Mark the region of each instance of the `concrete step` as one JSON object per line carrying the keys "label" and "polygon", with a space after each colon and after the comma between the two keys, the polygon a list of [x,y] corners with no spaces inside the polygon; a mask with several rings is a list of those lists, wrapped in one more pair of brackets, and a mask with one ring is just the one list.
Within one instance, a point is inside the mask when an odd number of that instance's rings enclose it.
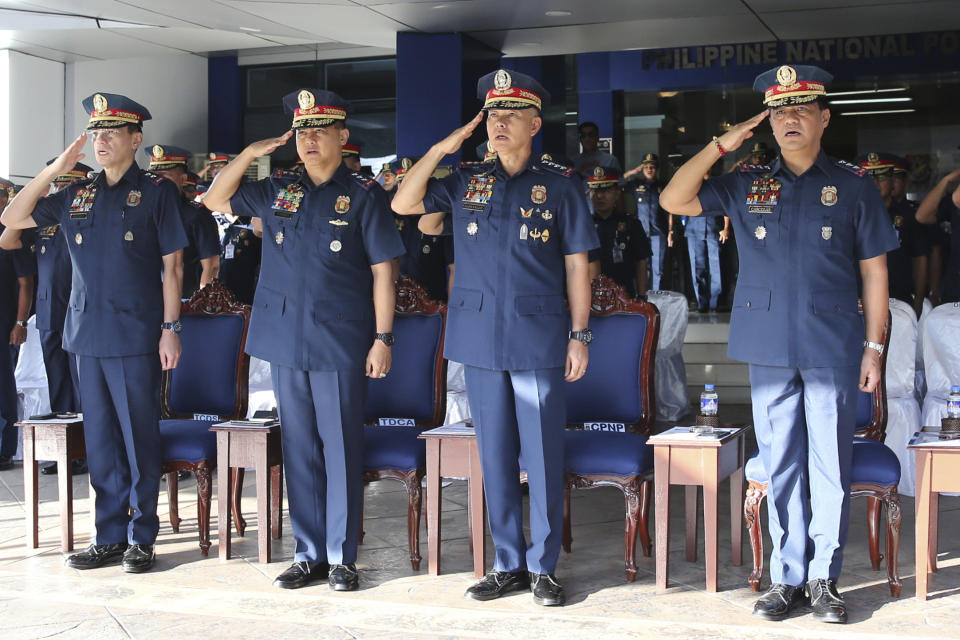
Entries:
{"label": "concrete step", "polygon": [[721,364],[707,364],[685,363],[688,386],[701,386],[710,383],[720,386],[749,386],[749,370],[747,365],[741,363]]}
{"label": "concrete step", "polygon": [[727,357],[727,344],[725,343],[684,343],[682,350],[683,359],[686,364],[737,364],[737,361],[732,360]]}

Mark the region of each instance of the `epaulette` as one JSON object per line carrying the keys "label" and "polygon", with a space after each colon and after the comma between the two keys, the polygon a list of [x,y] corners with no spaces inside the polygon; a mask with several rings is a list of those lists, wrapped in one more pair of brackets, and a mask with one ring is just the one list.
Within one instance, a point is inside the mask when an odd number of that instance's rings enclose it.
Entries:
{"label": "epaulette", "polygon": [[540,160],[539,165],[544,169],[553,173],[561,175],[565,177],[569,177],[575,174],[575,169],[552,161],[553,160]]}
{"label": "epaulette", "polygon": [[475,168],[483,165],[483,163],[479,161],[463,161],[458,164],[458,169]]}
{"label": "epaulette", "polygon": [[838,167],[842,168],[856,175],[861,177],[867,175],[867,170],[855,164],[846,161],[841,159],[836,159],[835,161]]}
{"label": "epaulette", "polygon": [[358,172],[351,172],[351,176],[361,188],[368,191],[378,184],[374,178]]}
{"label": "epaulette", "polygon": [[742,163],[739,167],[739,172],[750,173],[769,173],[772,169],[771,165],[761,164],[756,164]]}
{"label": "epaulette", "polygon": [[157,174],[147,170],[143,170],[142,175],[150,180],[157,185],[162,184],[166,178]]}
{"label": "epaulette", "polygon": [[272,172],[272,178],[279,179],[298,179],[301,175],[301,173],[297,171],[291,169],[277,168]]}
{"label": "epaulette", "polygon": [[187,200],[186,198],[182,198],[182,202],[186,205],[198,209],[205,209],[205,207],[200,203],[194,200]]}

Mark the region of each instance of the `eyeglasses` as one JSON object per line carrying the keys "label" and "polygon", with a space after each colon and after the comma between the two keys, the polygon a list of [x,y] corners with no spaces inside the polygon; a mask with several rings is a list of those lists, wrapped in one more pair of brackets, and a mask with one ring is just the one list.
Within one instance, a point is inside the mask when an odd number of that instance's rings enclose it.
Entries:
{"label": "eyeglasses", "polygon": [[96,129],[88,130],[88,136],[93,140],[103,139],[105,141],[110,141],[121,134],[124,129],[114,128],[105,128],[103,129]]}

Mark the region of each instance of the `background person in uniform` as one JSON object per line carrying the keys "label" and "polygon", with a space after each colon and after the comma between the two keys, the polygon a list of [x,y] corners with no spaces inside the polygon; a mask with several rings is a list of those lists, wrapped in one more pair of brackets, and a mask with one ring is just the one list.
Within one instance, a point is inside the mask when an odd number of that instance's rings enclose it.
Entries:
{"label": "background person in uniform", "polygon": [[[566,422],[563,385],[583,377],[588,361],[590,289],[587,252],[598,247],[581,182],[572,169],[532,158],[532,140],[542,127],[541,103],[549,97],[539,82],[524,74],[499,70],[478,80],[478,98],[484,100],[482,113],[432,147],[407,173],[391,205],[398,214],[424,214],[419,228],[428,234],[453,233],[458,266],[450,299],[445,346],[446,358],[464,363],[468,398],[476,427],[492,538],[497,552],[493,570],[466,591],[466,597],[488,601],[512,591],[531,588],[537,605],[563,605],[566,596],[554,573],[560,548],[563,500],[563,432]],[[487,112],[486,133],[498,155],[496,162],[462,168],[438,181],[429,179],[444,157],[458,151],[484,117]],[[518,459],[521,449],[529,479],[531,546],[523,539],[523,506]],[[569,317],[564,299],[564,285],[569,299]]]}
{"label": "background person in uniform", "polygon": [[188,150],[170,145],[155,145],[144,147],[144,153],[149,159],[149,170],[173,182],[181,193],[180,212],[189,243],[183,250],[183,274],[182,297],[188,300],[198,289],[207,285],[218,276],[220,267],[220,242],[217,224],[211,213],[201,205],[185,195],[183,189],[188,176],[186,166],[192,154]]}
{"label": "background person in uniform", "polygon": [[225,223],[222,229],[219,280],[231,290],[239,302],[249,305],[253,303],[254,295],[259,277],[262,253],[262,240],[255,233],[249,216],[238,216],[231,214],[223,214],[222,218]]}
{"label": "background person in uniform", "polygon": [[199,176],[191,171],[187,170],[185,179],[181,189],[182,196],[189,201],[195,200],[197,195],[197,189],[199,180]]}
{"label": "background person in uniform", "polygon": [[[724,216],[692,216],[685,220],[684,231],[690,266],[690,271],[697,308],[700,313],[717,311],[719,297],[722,289],[720,258],[720,245],[728,241],[730,233],[730,217]],[[705,181],[710,177],[709,173],[704,176]]]}
{"label": "background person in uniform", "polygon": [[943,261],[946,265],[941,274],[940,261],[935,264],[931,259],[930,280],[930,296],[934,306],[943,303],[960,301],[960,182],[960,169],[956,169],[943,177],[927,195],[920,204],[915,215],[918,222],[925,225],[937,225],[939,228],[931,232],[941,249],[941,255],[945,254]]}
{"label": "background person in uniform", "polygon": [[88,136],[85,132],[23,189],[2,215],[6,224],[17,229],[60,224],[67,240],[74,269],[70,301],[64,329],[63,349],[77,355],[90,481],[96,492],[96,539],[85,551],[68,557],[67,567],[90,569],[121,557],[125,572],[147,572],[155,562],[154,544],[158,529],[157,505],[161,468],[161,447],[159,431],[161,369],[174,369],[182,352],[178,334],[182,271],[181,250],[187,243],[178,208],[179,194],[175,186],[158,175],[140,170],[134,159],[142,140],[141,124],[151,116],[145,107],[123,96],[101,92],[84,99],[94,156],[104,171],[42,199],[52,179],[76,166]]}
{"label": "background person in uniform", "polygon": [[355,143],[348,143],[343,145],[341,152],[343,164],[352,171],[359,172],[362,170],[362,166],[360,157],[362,149],[362,145]]}
{"label": "background person in uniform", "polygon": [[229,155],[224,152],[210,152],[207,157],[207,162],[199,174],[200,178],[205,185],[209,186],[220,170],[222,170],[230,160]]}
{"label": "background person in uniform", "polygon": [[[26,341],[28,320],[33,300],[34,280],[36,265],[33,255],[27,245],[18,248],[0,249],[0,336],[5,336],[7,345],[0,343],[0,470],[7,470],[13,467],[12,459],[17,450],[19,432],[15,425],[19,418],[16,381],[14,374],[20,346]],[[0,212],[4,209],[12,195],[15,186],[10,182],[0,178]],[[0,226],[5,235],[7,230]]]}
{"label": "background person in uniform", "polygon": [[[907,175],[909,164],[906,158],[890,154],[882,155],[893,164],[891,184],[890,202],[888,208],[892,216],[900,237],[901,245],[910,255],[913,287],[911,291],[912,297],[910,301],[918,317],[922,311],[923,301],[929,289],[929,257],[932,251],[933,239],[931,228],[921,224],[916,219],[917,203],[906,198]],[[893,294],[893,285],[891,282],[891,297],[899,297]],[[888,255],[888,272],[890,267]]]}
{"label": "background person in uniform", "polygon": [[587,183],[594,210],[594,224],[601,247],[590,254],[591,274],[604,273],[625,289],[629,296],[634,298],[647,294],[647,261],[651,254],[649,241],[638,219],[615,209],[622,192],[619,171],[597,167]]}
{"label": "background person in uniform", "polygon": [[[772,587],[755,603],[754,614],[767,619],[783,619],[802,599],[805,585],[815,619],[845,623],[848,612],[836,588],[848,526],[850,470],[858,391],[873,392],[880,378],[881,337],[888,312],[886,253],[898,245],[877,190],[859,167],[825,156],[820,141],[831,117],[823,97],[831,75],[815,66],[783,66],[758,75],[753,88],[763,94],[766,110],[717,137],[676,172],[660,198],[667,211],[680,215],[730,215],[738,235],[741,268],[731,320],[729,357],[749,363],[754,422],[761,461],[768,475],[768,527],[773,541],[770,564]],[[770,167],[751,168],[703,181],[703,176],[722,156],[739,148],[767,115],[781,155]],[[857,271],[862,277],[863,319],[858,313]]]}
{"label": "background person in uniform", "polygon": [[621,165],[617,158],[610,153],[598,150],[599,136],[599,130],[596,123],[587,121],[579,124],[579,139],[582,151],[574,157],[573,162],[574,167],[581,177],[586,178],[591,175],[594,168],[598,166],[615,169],[619,172],[622,171]]}
{"label": "background person in uniform", "polygon": [[640,165],[624,174],[624,178],[629,178],[628,185],[632,189],[637,205],[637,216],[650,242],[651,247],[650,268],[650,287],[654,290],[659,290],[662,286],[661,281],[664,275],[667,247],[672,245],[670,220],[659,204],[659,198],[661,187],[657,177],[659,162],[658,156],[653,153],[646,153]]}
{"label": "background person in uniform", "polygon": [[[49,402],[51,410],[58,413],[76,413],[80,411],[79,389],[75,356],[63,350],[63,329],[71,291],[72,269],[66,238],[58,224],[38,229],[33,253],[37,262],[36,328],[39,332],[48,387]],[[92,170],[86,164],[78,163],[72,169],[55,177],[52,183],[53,191],[60,191],[75,181],[85,179]],[[0,248],[9,249],[20,248],[21,229],[5,229],[0,237]],[[72,474],[77,475],[87,472],[86,459],[72,460]],[[57,462],[49,461],[41,465],[40,472],[46,475],[57,474]],[[55,162],[55,158],[47,162],[47,166]]]}
{"label": "background person in uniform", "polygon": [[[390,369],[395,296],[392,260],[404,252],[382,191],[373,179],[351,171],[342,163],[341,148],[349,136],[345,101],[332,92],[304,89],[284,96],[284,105],[293,115],[292,130],[280,137],[253,143],[222,171],[206,195],[205,203],[220,211],[251,216],[264,235],[263,267],[255,296],[247,352],[270,363],[282,426],[282,441],[290,514],[296,545],[294,563],[273,582],[280,588],[297,588],[326,577],[332,590],[356,590],[359,584],[356,561],[362,507],[363,407],[366,384],[364,377],[385,377]],[[245,170],[258,157],[269,154],[289,140],[295,130],[298,156],[304,160],[305,172],[240,184]]]}

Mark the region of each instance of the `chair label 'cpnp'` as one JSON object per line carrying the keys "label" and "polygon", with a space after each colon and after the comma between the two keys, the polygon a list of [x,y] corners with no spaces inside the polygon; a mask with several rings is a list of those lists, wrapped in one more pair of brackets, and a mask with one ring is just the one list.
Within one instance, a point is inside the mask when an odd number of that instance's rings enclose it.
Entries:
{"label": "chair label 'cpnp'", "polygon": [[378,422],[379,426],[400,426],[415,427],[415,420],[411,418],[380,418]]}
{"label": "chair label 'cpnp'", "polygon": [[588,422],[583,424],[585,430],[598,431],[625,432],[625,423],[603,422]]}
{"label": "chair label 'cpnp'", "polygon": [[215,414],[208,414],[194,413],[193,416],[193,420],[198,421],[220,422],[220,416]]}

